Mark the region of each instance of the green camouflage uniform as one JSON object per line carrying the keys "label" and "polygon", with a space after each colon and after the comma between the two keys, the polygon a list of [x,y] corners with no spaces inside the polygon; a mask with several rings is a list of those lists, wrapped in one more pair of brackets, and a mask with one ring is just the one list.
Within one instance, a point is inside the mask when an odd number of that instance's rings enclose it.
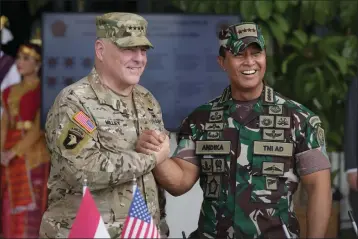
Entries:
{"label": "green camouflage uniform", "polygon": [[[190,162],[200,167],[200,183],[204,196],[198,224],[198,231],[192,234],[202,238],[286,238],[280,220],[281,216],[288,229],[292,238],[299,236],[299,225],[293,209],[292,197],[297,188],[300,177],[321,170],[330,168],[330,164],[326,153],[324,132],[319,117],[302,105],[287,98],[274,91],[271,87],[265,85],[261,95],[258,99],[246,102],[239,102],[232,98],[231,87],[226,88],[221,96],[195,109],[183,122],[178,137],[178,146],[173,156]],[[254,41],[264,50],[264,40],[258,28],[255,24],[246,23],[230,27],[229,32],[221,32],[221,45],[236,54]]]}
{"label": "green camouflage uniform", "polygon": [[[51,170],[48,183],[49,193],[48,208],[43,216],[40,231],[40,238],[67,238],[82,198],[82,188],[85,177],[88,186],[100,212],[111,238],[119,238],[125,220],[127,216],[132,198],[133,178],[137,178],[137,183],[146,201],[149,211],[158,227],[167,231],[161,231],[163,237],[169,232],[163,214],[165,214],[165,196],[162,189],[158,188],[151,171],[156,165],[155,155],[148,155],[135,152],[135,144],[140,133],[146,129],[164,131],[161,109],[153,95],[139,84],[134,87],[132,97],[125,98],[118,95],[101,83],[99,76],[94,68],[88,76],[67,87],[60,92],[48,114],[46,124],[46,134],[48,147],[51,153]],[[151,46],[145,35],[147,24],[143,18],[135,14],[121,13],[111,13],[97,18],[98,37],[110,37],[118,47],[145,46]]]}

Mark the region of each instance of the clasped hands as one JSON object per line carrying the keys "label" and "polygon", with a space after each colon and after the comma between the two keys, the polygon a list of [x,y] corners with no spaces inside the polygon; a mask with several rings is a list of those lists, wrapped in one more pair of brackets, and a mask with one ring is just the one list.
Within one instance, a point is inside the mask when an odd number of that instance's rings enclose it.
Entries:
{"label": "clasped hands", "polygon": [[169,137],[164,133],[158,132],[160,131],[150,130],[144,130],[141,135],[140,135],[136,144],[136,151],[140,153],[143,153],[148,155],[153,154],[155,155],[157,161],[157,165],[161,163],[169,157],[170,149],[170,144]]}

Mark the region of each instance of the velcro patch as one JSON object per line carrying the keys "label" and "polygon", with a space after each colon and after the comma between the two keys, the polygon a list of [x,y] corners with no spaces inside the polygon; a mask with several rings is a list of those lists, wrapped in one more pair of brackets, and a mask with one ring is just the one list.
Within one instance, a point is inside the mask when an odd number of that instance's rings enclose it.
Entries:
{"label": "velcro patch", "polygon": [[317,133],[317,140],[319,144],[321,147],[325,145],[325,133],[323,129],[324,128],[318,127],[317,130],[316,135]]}
{"label": "velcro patch", "polygon": [[274,125],[274,116],[270,115],[260,115],[259,120],[259,127],[262,128],[272,128]]}
{"label": "velcro patch", "polygon": [[222,121],[223,117],[223,111],[211,111],[210,114],[209,118],[209,122],[218,122]]}
{"label": "velcro patch", "polygon": [[274,191],[278,189],[278,178],[276,177],[266,177],[266,187],[265,185],[266,190],[270,190]]}
{"label": "velcro patch", "polygon": [[319,117],[318,116],[314,116],[309,119],[309,124],[314,128],[317,124],[321,123],[321,121]]}
{"label": "velcro patch", "polygon": [[73,119],[88,132],[91,133],[96,129],[96,127],[93,121],[85,114],[81,111],[80,111],[74,115]]}
{"label": "velcro patch", "polygon": [[265,140],[269,140],[280,141],[284,140],[284,130],[282,129],[263,129],[263,139]]}
{"label": "velcro patch", "polygon": [[284,174],[284,163],[273,162],[269,162],[265,161],[262,164],[262,174],[265,175],[272,175],[283,176]]}
{"label": "velcro patch", "polygon": [[216,139],[220,139],[221,133],[221,131],[208,131],[207,134],[207,139],[209,140]]}
{"label": "velcro patch", "polygon": [[289,117],[280,116],[276,116],[276,123],[275,127],[278,128],[286,128],[284,129],[290,128],[291,122],[291,118]]}
{"label": "velcro patch", "polygon": [[215,130],[213,131],[222,130],[224,125],[223,123],[206,123],[205,126],[205,130],[210,131]]}
{"label": "velcro patch", "polygon": [[265,96],[265,102],[273,103],[274,102],[274,98],[273,89],[271,87],[265,86],[265,93],[264,98]]}
{"label": "velcro patch", "polygon": [[264,141],[255,141],[253,151],[255,155],[267,155],[289,157],[293,155],[293,144],[291,143],[276,142]]}
{"label": "velcro patch", "polygon": [[57,141],[57,145],[61,150],[65,150],[73,155],[78,155],[79,153],[86,144],[91,137],[90,136],[90,135],[85,132],[83,128],[79,127],[78,125],[71,121],[69,121],[64,127],[62,130],[61,134]]}
{"label": "velcro patch", "polygon": [[208,141],[196,141],[196,154],[199,155],[226,155],[230,154],[231,148],[231,142],[229,141],[210,141],[206,140]]}
{"label": "velcro patch", "polygon": [[272,105],[274,106],[269,106],[269,114],[275,115],[279,115],[283,113],[283,106],[281,105]]}

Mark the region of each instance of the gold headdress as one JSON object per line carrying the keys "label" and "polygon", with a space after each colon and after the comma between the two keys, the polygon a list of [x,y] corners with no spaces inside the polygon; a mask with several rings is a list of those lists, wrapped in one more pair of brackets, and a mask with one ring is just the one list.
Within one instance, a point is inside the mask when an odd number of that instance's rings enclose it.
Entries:
{"label": "gold headdress", "polygon": [[41,36],[41,32],[40,28],[37,28],[34,35],[30,41],[30,43],[35,44],[41,46],[42,44]]}
{"label": "gold headdress", "polygon": [[4,29],[3,28],[8,26],[9,25],[9,21],[7,17],[3,15],[0,17],[0,30]]}
{"label": "gold headdress", "polygon": [[[19,49],[19,52],[23,52],[22,53],[30,56],[34,58],[39,61],[41,61],[41,56],[33,47],[26,45],[21,45]],[[42,45],[41,36],[41,32],[39,28],[35,30],[37,31],[36,32],[34,36],[30,41],[31,44],[34,44],[40,46]]]}

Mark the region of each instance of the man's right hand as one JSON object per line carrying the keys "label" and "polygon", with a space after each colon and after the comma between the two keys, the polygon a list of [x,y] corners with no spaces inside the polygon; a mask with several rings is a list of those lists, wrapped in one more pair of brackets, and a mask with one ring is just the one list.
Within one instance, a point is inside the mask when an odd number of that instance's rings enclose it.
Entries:
{"label": "man's right hand", "polygon": [[348,183],[350,188],[353,190],[358,191],[358,180],[357,175],[358,173],[356,172],[350,172],[349,174],[348,172],[347,179]]}
{"label": "man's right hand", "polygon": [[157,160],[157,164],[159,164],[169,157],[170,149],[170,143],[169,138],[166,134],[162,133],[157,133],[156,131],[152,130],[147,130],[143,131],[141,135],[140,135],[136,144],[136,151],[140,153],[149,154],[147,155],[154,153],[154,156],[155,154]]}

